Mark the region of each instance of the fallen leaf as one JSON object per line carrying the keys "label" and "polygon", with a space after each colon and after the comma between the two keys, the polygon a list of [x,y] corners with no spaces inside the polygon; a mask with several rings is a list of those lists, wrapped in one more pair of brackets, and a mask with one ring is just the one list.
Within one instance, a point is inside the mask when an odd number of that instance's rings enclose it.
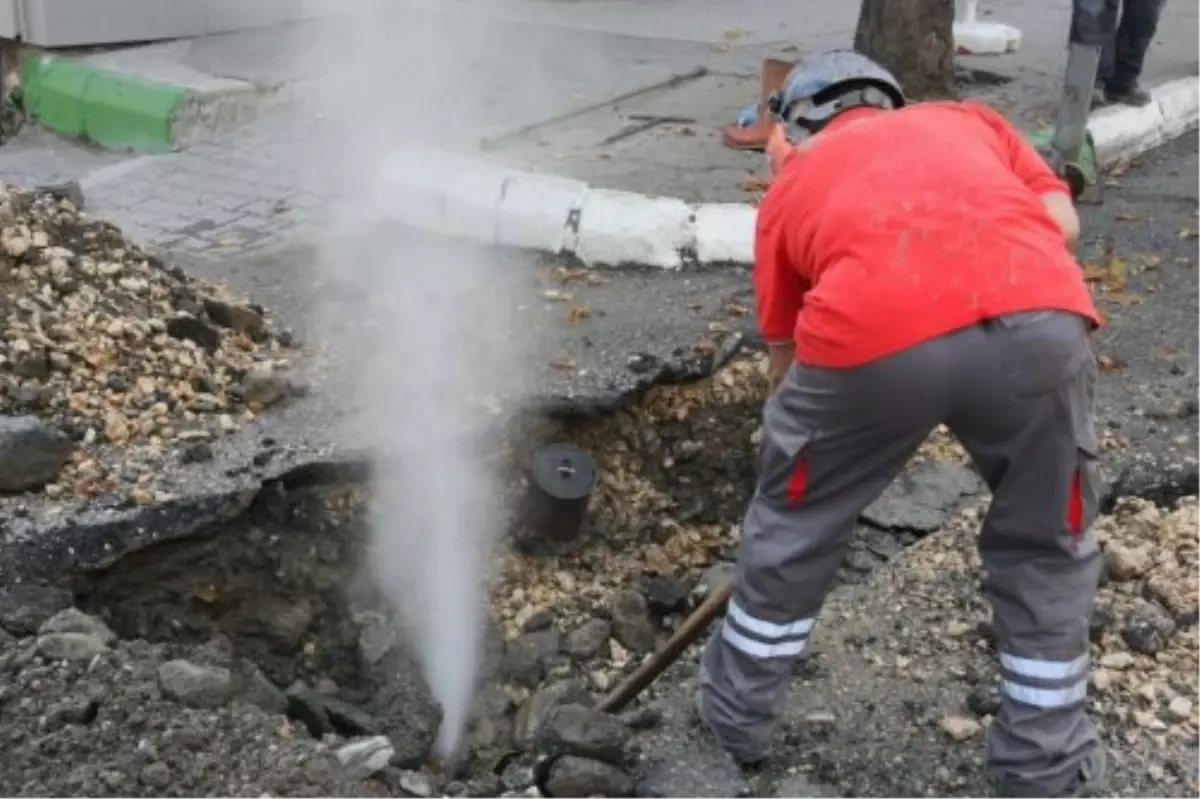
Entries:
{"label": "fallen leaf", "polygon": [[1108,274],[1104,282],[1108,293],[1119,293],[1125,290],[1127,283],[1127,267],[1124,261],[1115,253],[1115,244],[1110,238],[1105,244],[1105,264]]}
{"label": "fallen leaf", "polygon": [[1084,264],[1081,270],[1085,281],[1090,282],[1100,282],[1104,280],[1107,275],[1106,269],[1093,265]]}
{"label": "fallen leaf", "polygon": [[567,321],[574,324],[592,317],[592,312],[587,306],[574,306],[567,311]]}
{"label": "fallen leaf", "polygon": [[692,348],[695,353],[702,355],[714,355],[718,350],[717,344],[709,339],[702,339],[695,343]]}
{"label": "fallen leaf", "polygon": [[726,41],[732,41],[744,38],[750,35],[750,31],[739,28],[727,29],[722,34],[722,39]]}
{"label": "fallen leaf", "polygon": [[1196,229],[1190,228],[1184,228],[1179,231],[1179,238],[1184,239],[1192,239],[1197,238],[1200,234]]}
{"label": "fallen leaf", "polygon": [[577,280],[586,278],[589,273],[588,269],[580,267],[559,267],[554,270],[554,277],[562,283],[568,283]]}
{"label": "fallen leaf", "polygon": [[586,281],[589,286],[600,286],[605,285],[610,282],[608,279],[594,273],[592,273],[587,276]]}
{"label": "fallen leaf", "polygon": [[1109,372],[1124,368],[1127,363],[1115,357],[1105,354],[1100,354],[1097,359],[1098,365],[1102,371]]}
{"label": "fallen leaf", "polygon": [[749,315],[750,311],[749,307],[738,303],[730,302],[726,307],[726,311],[730,316],[744,317]]}
{"label": "fallen leaf", "polygon": [[574,297],[569,293],[555,290],[542,291],[541,295],[544,299],[555,302],[570,302]]}
{"label": "fallen leaf", "polygon": [[770,181],[766,179],[755,177],[750,177],[743,181],[741,185],[742,190],[748,192],[764,192],[768,190],[770,186]]}
{"label": "fallen leaf", "polygon": [[577,366],[576,361],[567,357],[561,357],[550,360],[548,365],[552,368],[557,370],[566,371],[576,370]]}
{"label": "fallen leaf", "polygon": [[1120,221],[1124,221],[1128,222],[1133,221],[1141,221],[1148,218],[1146,214],[1144,213],[1132,211],[1121,211],[1116,214],[1116,219]]}

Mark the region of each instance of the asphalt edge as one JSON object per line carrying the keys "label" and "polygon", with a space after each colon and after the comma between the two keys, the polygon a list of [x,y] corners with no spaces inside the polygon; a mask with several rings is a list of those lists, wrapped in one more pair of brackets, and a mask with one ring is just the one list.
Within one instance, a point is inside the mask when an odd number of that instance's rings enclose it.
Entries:
{"label": "asphalt edge", "polygon": [[81,59],[29,49],[20,54],[20,84],[26,112],[43,127],[64,136],[87,140],[100,146],[146,154],[170,153],[192,142],[240,123],[253,114],[258,93],[251,84],[234,90],[206,92],[88,63]]}
{"label": "asphalt edge", "polygon": [[[374,206],[384,219],[431,232],[488,245],[526,249],[575,258],[588,267],[646,267],[676,270],[693,267],[747,266],[753,263],[755,206],[745,203],[688,203],[680,199],[594,187],[581,180],[513,168],[472,156],[415,146],[395,151],[383,163],[373,192]],[[1166,82],[1152,90],[1153,101],[1146,107],[1112,106],[1094,112],[1089,121],[1098,166],[1103,167],[1138,156],[1197,127],[1200,117],[1200,75]]]}

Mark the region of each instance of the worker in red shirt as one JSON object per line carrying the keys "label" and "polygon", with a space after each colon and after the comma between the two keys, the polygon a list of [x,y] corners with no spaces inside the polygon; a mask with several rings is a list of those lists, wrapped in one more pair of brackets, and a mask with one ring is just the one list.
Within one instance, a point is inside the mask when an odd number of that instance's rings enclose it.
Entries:
{"label": "worker in red shirt", "polygon": [[759,324],[770,350],[771,395],[765,406],[757,488],[744,520],[734,593],[726,615],[704,650],[696,704],[701,719],[742,764],[764,760],[796,660],[806,652],[817,615],[846,551],[857,517],[887,487],[934,428],[945,423],[967,450],[994,495],[979,538],[1002,675],[1002,707],[989,729],[989,769],[1002,796],[1071,796],[1097,789],[1104,772],[1105,755],[1084,706],[1088,676],[1088,627],[1102,562],[1089,528],[1097,512],[1097,439],[1092,408],[1097,369],[1089,335],[1101,322],[1072,251],[1079,225],[1067,187],[1003,116],[980,104],[936,102],[908,106],[893,75],[854,51],[835,51],[808,58],[796,66],[770,104],[779,127],[768,153],[777,174],[758,211],[754,276]]}

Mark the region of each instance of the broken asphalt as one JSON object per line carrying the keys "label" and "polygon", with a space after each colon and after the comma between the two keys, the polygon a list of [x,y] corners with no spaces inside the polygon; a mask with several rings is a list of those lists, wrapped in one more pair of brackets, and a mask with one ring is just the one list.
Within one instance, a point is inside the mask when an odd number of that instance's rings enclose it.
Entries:
{"label": "broken asphalt", "polygon": [[[1083,206],[1084,234],[1079,251],[1108,322],[1095,339],[1103,367],[1098,394],[1098,414],[1106,449],[1102,462],[1111,496],[1132,494],[1168,499],[1196,492],[1197,334],[1196,186],[1197,138],[1194,133],[1156,151],[1120,175],[1111,177],[1101,206]],[[526,253],[488,253],[497,269],[512,270],[518,287],[509,298],[516,323],[510,343],[528,368],[513,371],[508,384],[494,387],[502,409],[481,422],[479,433],[496,433],[515,412],[531,409],[559,416],[589,415],[626,403],[653,384],[701,378],[743,348],[756,346],[749,275],[742,270],[692,272],[610,271],[590,281],[569,268]],[[278,412],[266,413],[219,448],[212,462],[176,466],[167,477],[179,496],[165,505],[147,508],[63,507],[31,495],[5,501],[0,576],[5,579],[100,568],[152,543],[185,536],[240,513],[266,485],[336,479],[364,472],[364,442],[339,435],[357,400],[313,366],[308,377],[309,391]],[[302,247],[226,260],[181,260],[181,265],[201,278],[220,279],[273,311],[304,338],[317,332],[305,326],[333,296],[354,297],[354,275],[345,274],[340,284],[319,277],[317,250]],[[465,244],[422,240],[421,254],[432,263],[449,263],[466,256]],[[468,300],[482,308],[498,301],[481,285]],[[394,232],[372,229],[346,241],[347,248]]]}

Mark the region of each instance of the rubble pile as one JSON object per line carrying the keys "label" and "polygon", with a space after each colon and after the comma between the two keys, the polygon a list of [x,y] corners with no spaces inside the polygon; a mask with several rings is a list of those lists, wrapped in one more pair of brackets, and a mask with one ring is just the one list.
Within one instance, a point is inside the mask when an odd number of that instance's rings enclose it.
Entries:
{"label": "rubble pile", "polygon": [[[1094,668],[1092,679],[1095,712],[1116,733],[1117,743],[1148,750],[1187,747],[1194,752],[1200,721],[1197,711],[1198,636],[1197,631],[1198,598],[1197,499],[1191,496],[1170,512],[1138,498],[1119,501],[1111,516],[1102,517],[1094,530],[1106,553],[1106,584],[1101,588],[1092,625]],[[1195,774],[1168,774],[1160,764],[1149,765],[1151,777],[1169,783],[1195,778]]]}
{"label": "rubble pile", "polygon": [[[793,767],[813,769],[839,795],[877,795],[882,791],[904,795],[977,795],[986,790],[982,741],[1000,706],[1000,684],[990,608],[981,589],[983,573],[976,536],[987,504],[981,503],[956,514],[939,534],[923,539],[877,579],[833,595],[820,615],[824,632],[816,663],[794,688],[787,724],[802,761]],[[1195,795],[1197,730],[1197,498],[1191,495],[1169,510],[1137,498],[1124,498],[1094,525],[1107,564],[1090,629],[1092,669],[1088,703],[1114,768],[1108,796]],[[789,775],[773,774],[783,784]]]}
{"label": "rubble pile", "polygon": [[44,491],[48,496],[84,499],[100,496],[149,503],[164,498],[155,496],[153,477],[156,466],[169,455],[193,461],[211,458],[210,441],[237,429],[245,419],[286,398],[296,388],[287,377],[289,333],[274,330],[263,308],[236,299],[217,286],[195,280],[126,239],[116,227],[86,215],[67,197],[0,186],[0,492]]}
{"label": "rubble pile", "polygon": [[319,743],[283,715],[287,700],[253,665],[212,647],[182,647],[119,639],[101,620],[70,607],[59,591],[18,589],[0,595],[0,781],[0,793],[9,796],[387,796],[384,786],[363,781],[344,750],[355,743],[331,738]]}

